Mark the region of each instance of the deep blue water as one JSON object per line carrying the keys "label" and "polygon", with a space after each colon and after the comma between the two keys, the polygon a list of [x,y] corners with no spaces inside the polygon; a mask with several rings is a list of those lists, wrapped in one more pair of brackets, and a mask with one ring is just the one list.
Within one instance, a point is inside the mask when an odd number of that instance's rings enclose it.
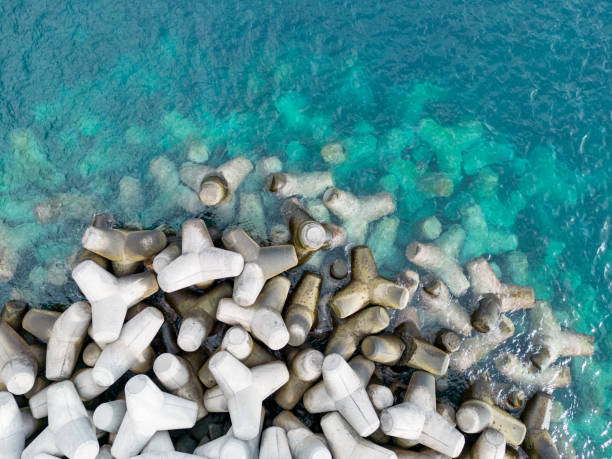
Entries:
{"label": "deep blue water", "polygon": [[[18,289],[33,302],[47,303],[76,295],[73,285],[55,286],[44,276],[50,265],[65,259],[75,248],[87,220],[72,214],[42,225],[34,218],[33,206],[58,193],[80,193],[93,210],[111,210],[120,221],[138,221],[146,226],[185,219],[182,211],[152,204],[163,193],[148,174],[149,162],[163,153],[178,165],[187,159],[183,141],[196,132],[211,148],[210,165],[244,152],[251,158],[276,153],[295,171],[324,168],[318,151],[328,138],[352,139],[366,156],[334,172],[338,183],[359,194],[380,190],[383,177],[395,171],[398,157],[413,159],[419,167],[439,168],[429,151],[414,140],[420,121],[428,117],[445,126],[479,122],[485,137],[511,147],[512,157],[489,166],[499,178],[499,198],[505,202],[517,190],[526,201],[503,223],[500,210],[490,206],[487,223],[504,226],[518,237],[518,250],[527,254],[530,266],[529,281],[540,297],[550,299],[562,324],[596,335],[595,357],[573,359],[571,388],[555,392],[568,411],[568,419],[554,427],[554,435],[569,437],[583,457],[611,457],[611,450],[612,392],[611,296],[612,256],[608,248],[610,233],[612,94],[612,3],[595,1],[538,3],[516,0],[501,2],[447,2],[231,1],[120,2],[111,0],[58,2],[6,0],[0,4],[0,205],[3,239],[19,249],[20,259],[14,279],[0,284],[3,299]],[[403,230],[418,217],[437,212],[445,225],[454,222],[448,203],[462,191],[473,192],[473,173],[467,173],[454,177],[455,193],[449,199],[430,199],[413,208],[405,190],[395,188]],[[128,216],[117,203],[118,181],[128,174],[143,182],[147,211]],[[391,129],[404,128],[398,146],[385,147]],[[495,259],[503,267],[503,254]]]}

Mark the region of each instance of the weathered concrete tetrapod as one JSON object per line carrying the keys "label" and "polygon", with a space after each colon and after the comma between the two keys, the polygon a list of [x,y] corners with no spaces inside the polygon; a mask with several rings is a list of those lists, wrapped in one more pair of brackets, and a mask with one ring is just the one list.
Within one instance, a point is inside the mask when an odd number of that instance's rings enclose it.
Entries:
{"label": "weathered concrete tetrapod", "polygon": [[[326,387],[323,380],[313,386],[305,392],[303,399],[304,405],[308,412],[313,413],[321,413],[336,410],[336,405]],[[375,364],[361,355],[357,355],[350,360],[348,364],[358,377],[362,387],[366,387],[371,378],[375,368]]]}
{"label": "weathered concrete tetrapod", "polygon": [[349,192],[333,187],[329,187],[325,192],[323,196],[323,201],[327,208],[341,220],[348,233],[350,241],[359,244],[363,244],[365,240],[368,224],[385,216],[392,213],[396,210],[396,204],[393,197],[390,193],[383,192],[367,196],[356,196]]}
{"label": "weathered concrete tetrapod", "polygon": [[249,440],[254,438],[261,432],[260,417],[263,400],[273,393],[289,380],[289,375],[286,365],[279,361],[269,363],[250,369],[227,351],[221,351],[211,359],[209,367],[226,399],[234,434],[238,439]]}
{"label": "weathered concrete tetrapod", "polygon": [[466,265],[466,269],[469,275],[473,295],[477,298],[486,294],[496,294],[499,298],[501,307],[500,312],[507,312],[513,310],[533,307],[535,300],[534,291],[532,287],[525,287],[512,284],[505,284],[500,281],[487,261],[483,258],[477,258],[469,261]]}
{"label": "weathered concrete tetrapod", "polygon": [[520,445],[524,439],[526,431],[525,425],[510,414],[498,407],[490,403],[480,400],[470,400],[462,403],[456,414],[456,419],[458,427],[464,432],[472,434],[481,432],[487,428],[490,427],[502,433],[507,443],[516,446]]}
{"label": "weathered concrete tetrapod", "polygon": [[573,330],[566,329],[562,329],[549,303],[544,301],[538,301],[533,309],[528,312],[530,327],[534,334],[533,344],[540,349],[530,357],[531,362],[540,370],[546,369],[560,357],[587,356],[593,355],[594,351],[594,337],[589,335],[580,333]]}
{"label": "weathered concrete tetrapod", "polygon": [[232,285],[228,282],[222,282],[204,293],[200,295],[188,290],[181,290],[166,294],[165,297],[169,304],[176,309],[183,319],[179,331],[177,339],[177,343],[181,349],[187,352],[193,352],[197,350],[208,336],[215,324],[217,308],[219,300],[232,294]]}
{"label": "weathered concrete tetrapod", "polygon": [[33,386],[37,375],[38,365],[26,342],[6,323],[0,321],[0,382],[4,384],[8,391],[16,395],[21,395],[27,393]]}
{"label": "weathered concrete tetrapod", "polygon": [[412,263],[432,273],[443,281],[454,295],[459,296],[463,295],[469,288],[470,284],[458,262],[450,257],[441,249],[435,245],[417,242],[413,242],[406,248],[406,258]]}
{"label": "weathered concrete tetrapod", "polygon": [[194,402],[198,405],[198,411],[197,420],[203,418],[207,413],[203,403],[203,389],[191,364],[181,357],[169,353],[165,353],[158,356],[155,360],[153,367],[153,371],[166,390],[175,395]]}
{"label": "weathered concrete tetrapod", "polygon": [[274,173],[267,176],[265,180],[265,188],[270,192],[280,198],[287,198],[293,196],[298,196],[306,198],[313,198],[319,196],[328,188],[333,186],[332,174],[328,171],[315,171],[298,174],[282,173]]}
{"label": "weathered concrete tetrapod", "polygon": [[527,451],[530,456],[541,458],[560,459],[560,455],[550,435],[549,431],[553,402],[552,396],[538,391],[529,401],[522,415],[522,419],[526,425],[527,431],[524,445]]}
{"label": "weathered concrete tetrapod", "polygon": [[224,298],[219,301],[216,317],[219,321],[231,325],[240,325],[273,350],[282,349],[289,342],[289,332],[281,315],[290,287],[290,282],[285,276],[276,276],[267,282],[259,294],[254,304],[248,307],[243,307],[236,303],[234,299]]}
{"label": "weathered concrete tetrapod", "polygon": [[323,381],[328,394],[334,402],[336,410],[342,415],[358,434],[364,437],[373,433],[379,426],[379,421],[373,406],[359,377],[340,354],[331,354],[325,357],[322,369]]}
{"label": "weathered concrete tetrapod", "polygon": [[275,395],[275,402],[285,410],[292,410],[301,399],[305,391],[308,390],[321,375],[324,357],[322,353],[312,348],[305,348],[296,353],[292,359],[289,369],[290,373],[288,382],[279,389]]}
{"label": "weathered concrete tetrapod", "polygon": [[340,354],[345,359],[350,358],[357,348],[362,339],[371,334],[378,333],[388,326],[390,320],[385,308],[377,306],[372,306],[358,312],[345,321],[334,328],[326,346],[325,353],[327,355],[334,353]]}
{"label": "weathered concrete tetrapod", "polygon": [[85,230],[81,241],[84,248],[105,258],[112,261],[114,267],[118,267],[120,271],[123,264],[129,271],[134,268],[128,266],[149,258],[155,255],[166,247],[167,241],[166,236],[160,229],[139,231],[133,231],[108,227],[100,227],[92,225]]}
{"label": "weathered concrete tetrapod", "polygon": [[55,322],[53,326],[47,346],[45,370],[45,375],[48,380],[59,380],[69,378],[72,374],[76,364],[89,326],[91,321],[91,308],[89,304],[85,302],[76,302],[63,312]]}
{"label": "weathered concrete tetrapod", "polygon": [[498,327],[501,316],[501,302],[498,295],[489,293],[482,296],[478,301],[478,306],[471,316],[471,322],[473,327],[478,331],[482,333],[487,333]]}
{"label": "weathered concrete tetrapod", "polygon": [[288,223],[291,234],[291,240],[296,250],[296,254],[298,259],[298,264],[302,264],[308,260],[315,252],[321,249],[332,249],[345,244],[347,240],[346,231],[342,228],[332,224],[318,221],[301,205],[297,199],[293,198],[285,201],[281,207],[281,214]]}
{"label": "weathered concrete tetrapod", "polygon": [[571,376],[570,367],[566,365],[551,366],[539,371],[531,362],[525,362],[515,354],[508,353],[501,358],[496,360],[496,367],[500,373],[513,382],[522,386],[533,388],[538,390],[551,389],[568,386],[571,382]]}
{"label": "weathered concrete tetrapod", "polygon": [[333,296],[330,305],[336,315],[340,318],[345,318],[364,308],[371,303],[395,309],[402,309],[406,307],[409,297],[408,290],[404,287],[380,276],[374,259],[369,247],[365,246],[358,246],[351,249],[351,282]]}
{"label": "weathered concrete tetrapod", "polygon": [[460,348],[455,352],[450,355],[450,366],[456,371],[461,373],[483,358],[491,351],[508,338],[514,334],[514,324],[508,317],[502,316],[498,327],[485,334],[477,334],[463,339]]}
{"label": "weathered concrete tetrapod", "polygon": [[243,271],[244,261],[242,255],[230,250],[226,250],[214,247],[212,240],[204,222],[199,219],[189,219],[183,223],[182,234],[182,248],[181,255],[166,265],[158,274],[157,279],[162,290],[166,292],[173,292],[180,289],[218,279],[237,276]]}
{"label": "weathered concrete tetrapod", "polygon": [[373,335],[363,339],[361,347],[362,353],[373,361],[390,365],[403,365],[424,370],[437,375],[445,375],[449,365],[449,354],[441,349],[413,336],[409,327],[402,324],[395,329],[394,334]]}
{"label": "weathered concrete tetrapod", "polygon": [[416,371],[411,378],[403,403],[384,409],[381,413],[380,418],[382,431],[387,435],[417,442],[448,456],[455,457],[459,456],[465,444],[465,438],[448,420],[436,411],[435,380],[434,375],[421,371]]}
{"label": "weathered concrete tetrapod", "polygon": [[195,455],[209,459],[253,459],[257,458],[261,433],[261,429],[265,412],[261,407],[259,420],[256,424],[260,426],[256,436],[249,440],[240,439],[234,434],[233,425],[224,436],[200,445],[194,451]]}
{"label": "weathered concrete tetrapod", "polygon": [[57,446],[61,453],[72,459],[94,459],[99,451],[99,445],[96,437],[96,433],[91,420],[80,398],[74,385],[71,381],[64,381],[51,385],[47,393],[48,405],[48,416],[49,428],[53,435]]}
{"label": "weathered concrete tetrapod", "polygon": [[126,459],[139,453],[145,446],[157,431],[191,428],[195,424],[198,410],[197,403],[163,392],[145,375],[138,375],[131,378],[125,386],[125,391],[127,411],[119,428],[111,450],[114,458],[121,459]]}
{"label": "weathered concrete tetrapod", "polygon": [[13,329],[18,332],[21,331],[22,321],[29,308],[28,304],[24,301],[20,300],[10,300],[5,302],[4,306],[0,314],[0,321],[7,323]]}
{"label": "weathered concrete tetrapod", "polygon": [[35,308],[30,308],[24,316],[22,323],[22,328],[42,342],[46,344],[49,340],[53,326],[61,314],[59,311]]}
{"label": "weathered concrete tetrapod", "polygon": [[422,284],[419,289],[419,316],[422,327],[436,325],[446,328],[465,336],[469,336],[472,331],[472,327],[469,314],[461,304],[451,296],[447,286],[439,279],[432,275],[427,275],[422,277]]}
{"label": "weathered concrete tetrapod", "polygon": [[284,319],[289,332],[289,346],[299,346],[304,344],[317,316],[317,306],[319,301],[322,279],[319,275],[309,272],[304,272],[300,280],[292,293],[289,303],[285,309]]}
{"label": "weathered concrete tetrapod", "polygon": [[107,344],[116,340],[120,334],[128,308],[157,292],[158,285],[154,274],[149,271],[118,278],[90,260],[85,260],[77,265],[72,271],[72,275],[79,288],[91,305],[92,315],[92,337],[99,344]]}
{"label": "weathered concrete tetrapod", "polygon": [[105,347],[92,370],[92,377],[96,384],[105,387],[111,386],[116,381],[132,366],[150,344],[160,328],[164,320],[163,316],[157,308],[147,307],[125,324],[118,339]]}
{"label": "weathered concrete tetrapod", "polygon": [[201,202],[207,206],[215,206],[230,198],[253,168],[253,164],[245,156],[239,156],[210,171],[201,181],[198,195]]}
{"label": "weathered concrete tetrapod", "polygon": [[389,450],[361,437],[343,417],[338,412],[333,412],[325,415],[321,420],[321,427],[330,447],[332,454],[335,459],[397,459],[397,455],[393,451]]}
{"label": "weathered concrete tetrapod", "polygon": [[259,451],[259,459],[292,459],[291,453],[285,430],[279,427],[271,426],[262,431],[261,441]]}
{"label": "weathered concrete tetrapod", "polygon": [[244,257],[244,268],[237,275],[234,281],[233,299],[239,306],[251,306],[257,298],[266,281],[297,265],[297,259],[295,248],[291,245],[260,247],[245,231],[238,227],[234,227],[224,232],[222,239],[225,246],[229,249],[239,253]]}
{"label": "weathered concrete tetrapod", "polygon": [[473,459],[504,459],[506,448],[506,441],[503,435],[498,431],[491,428],[486,428],[479,436],[476,442],[471,449],[470,458]]}
{"label": "weathered concrete tetrapod", "polygon": [[13,395],[3,390],[0,394],[0,457],[4,459],[18,459],[20,458],[25,446],[26,433],[22,414]]}

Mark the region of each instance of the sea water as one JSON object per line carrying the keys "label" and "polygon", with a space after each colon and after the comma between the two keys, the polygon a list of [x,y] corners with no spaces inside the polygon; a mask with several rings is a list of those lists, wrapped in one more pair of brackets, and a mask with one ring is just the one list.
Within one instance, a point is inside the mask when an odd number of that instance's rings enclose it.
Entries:
{"label": "sea water", "polygon": [[[289,172],[331,169],[337,185],[359,195],[388,190],[398,199],[399,236],[376,254],[383,271],[391,276],[407,265],[402,255],[414,221],[436,214],[445,228],[456,222],[471,227],[461,261],[487,252],[505,280],[534,286],[537,298],[550,300],[561,324],[595,336],[595,356],[571,359],[572,385],[554,392],[566,412],[551,428],[558,445],[572,445],[579,457],[612,457],[612,384],[611,297],[610,204],[612,104],[612,4],[594,1],[534,2],[523,0],[468,2],[455,0],[411,2],[401,1],[170,1],[69,0],[62,2],[7,0],[0,2],[0,290],[2,300],[20,296],[36,306],[70,301],[80,296],[70,278],[68,262],[92,213],[109,210],[120,223],[151,227],[165,222],[177,227],[187,214],[171,201],[178,185],[176,170],[186,160],[198,160],[214,166],[241,154],[254,161],[265,155],[278,155]],[[333,167],[321,160],[321,147],[336,139],[347,148],[348,162]],[[515,313],[518,333],[510,343],[525,353],[524,313]],[[152,174],[150,164],[162,155],[164,167]],[[466,208],[477,209],[478,215],[466,215]]]}

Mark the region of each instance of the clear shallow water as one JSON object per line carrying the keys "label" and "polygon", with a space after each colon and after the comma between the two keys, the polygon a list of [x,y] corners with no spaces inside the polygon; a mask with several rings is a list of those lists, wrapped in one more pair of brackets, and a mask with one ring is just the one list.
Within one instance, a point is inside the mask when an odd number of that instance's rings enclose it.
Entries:
{"label": "clear shallow water", "polygon": [[[18,263],[14,278],[0,284],[3,299],[19,291],[35,303],[66,301],[77,296],[74,285],[60,285],[66,272],[62,261],[75,249],[90,212],[109,210],[121,221],[150,225],[181,222],[186,212],[165,204],[173,188],[160,189],[149,172],[149,161],[163,154],[178,166],[187,159],[187,143],[197,137],[209,147],[212,166],[241,153],[254,160],[265,154],[278,154],[292,171],[327,168],[318,151],[329,139],[338,138],[349,146],[349,163],[334,170],[337,184],[361,195],[385,188],[397,194],[401,224],[396,247],[399,252],[410,239],[408,229],[415,219],[436,213],[446,226],[461,220],[456,203],[478,201],[491,229],[507,236],[497,250],[513,249],[512,233],[529,262],[528,283],[535,286],[538,297],[550,299],[562,324],[596,335],[596,356],[572,361],[573,386],[554,392],[567,409],[567,419],[554,427],[555,436],[572,438],[577,452],[585,457],[611,457],[609,425],[612,419],[610,353],[612,256],[607,248],[610,235],[610,164],[612,7],[606,2],[569,2],[541,5],[515,0],[504,3],[424,2],[410,6],[402,2],[222,2],[154,2],[139,7],[108,0],[89,2],[9,2],[0,4],[0,209],[2,240],[15,250],[2,256]],[[449,198],[418,197],[413,185],[414,174],[443,170],[453,180],[454,192]],[[130,211],[118,202],[120,179],[128,174],[142,182],[143,204]],[[59,215],[34,213],[35,206],[50,197],[64,204]],[[503,269],[506,258],[501,253],[493,258]],[[484,171],[482,157],[492,161]]]}

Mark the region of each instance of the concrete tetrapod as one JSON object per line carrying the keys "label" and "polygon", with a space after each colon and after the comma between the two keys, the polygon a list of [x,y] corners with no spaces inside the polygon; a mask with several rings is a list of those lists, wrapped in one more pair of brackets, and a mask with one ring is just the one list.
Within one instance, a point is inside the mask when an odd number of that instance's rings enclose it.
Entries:
{"label": "concrete tetrapod", "polygon": [[180,348],[186,352],[193,352],[200,348],[203,342],[209,335],[215,323],[216,318],[217,306],[220,299],[231,295],[232,287],[229,282],[222,282],[201,295],[189,290],[179,290],[165,295],[166,300],[178,312],[182,319],[177,338],[177,343]]}
{"label": "concrete tetrapod", "polygon": [[359,435],[364,437],[373,433],[380,425],[377,415],[364,387],[361,383],[360,378],[344,359],[338,354],[331,354],[325,357],[322,369],[323,381],[328,394],[333,401],[336,409]]}
{"label": "concrete tetrapod", "polygon": [[233,435],[242,440],[251,440],[261,433],[261,409],[263,400],[273,393],[289,380],[289,375],[286,365],[282,362],[278,361],[258,366],[250,369],[227,351],[220,351],[211,360],[209,366],[226,400],[232,423]]}
{"label": "concrete tetrapod", "polygon": [[38,364],[27,343],[6,323],[0,321],[0,382],[4,384],[9,392],[16,395],[21,395],[27,393],[33,386],[36,379]]}
{"label": "concrete tetrapod", "polygon": [[136,361],[150,344],[160,328],[164,320],[163,316],[157,308],[147,307],[125,324],[118,339],[114,342],[105,347],[92,370],[92,376],[95,383],[103,387],[109,387],[134,365]]}
{"label": "concrete tetrapod", "polygon": [[51,386],[47,394],[48,402],[48,416],[49,428],[54,437],[57,446],[61,453],[71,459],[94,459],[99,451],[99,445],[96,437],[96,433],[91,420],[78,394],[74,385],[71,381],[62,381]]}
{"label": "concrete tetrapod", "polygon": [[19,459],[25,447],[26,433],[22,415],[13,395],[3,390],[0,394],[0,457],[4,459]]}
{"label": "concrete tetrapod", "polygon": [[158,274],[157,279],[162,290],[166,292],[173,292],[193,285],[200,284],[217,279],[238,276],[244,268],[244,260],[242,256],[234,251],[221,249],[214,247],[212,240],[204,222],[199,219],[190,219],[183,223],[181,255],[166,265]]}
{"label": "concrete tetrapod", "polygon": [[453,458],[459,456],[465,444],[465,438],[447,419],[438,413],[436,409],[435,386],[435,379],[433,375],[422,371],[416,371],[411,378],[403,403],[393,406],[382,411],[380,417],[382,431],[387,435],[417,442]]}
{"label": "concrete tetrapod", "polygon": [[272,426],[265,429],[262,433],[259,451],[259,459],[292,459],[291,451],[290,451],[286,433],[284,429],[274,426]]}
{"label": "concrete tetrapod", "polygon": [[92,260],[85,260],[78,264],[72,271],[72,275],[79,288],[91,305],[92,315],[92,337],[99,345],[111,343],[118,338],[128,309],[144,299],[154,294],[159,288],[154,274],[147,271],[118,278],[102,268]]}
{"label": "concrete tetrapod", "polygon": [[199,457],[203,457],[207,459],[256,459],[258,454],[261,432],[265,411],[261,407],[259,415],[259,419],[256,423],[259,427],[257,433],[252,439],[246,440],[240,439],[235,436],[232,425],[225,435],[216,439],[200,445],[194,450],[194,454]]}
{"label": "concrete tetrapod", "polygon": [[250,306],[255,302],[264,285],[265,281],[297,265],[298,259],[293,245],[285,245],[261,247],[243,230],[237,226],[224,232],[222,239],[224,244],[228,249],[240,253],[244,258],[244,267],[234,280],[233,301],[241,306]]}
{"label": "concrete tetrapod", "polygon": [[340,318],[345,318],[359,311],[371,303],[395,309],[402,309],[407,306],[409,295],[408,290],[404,287],[380,276],[376,264],[369,247],[365,246],[356,246],[351,251],[351,282],[333,296],[330,305],[336,315]]}
{"label": "concrete tetrapod", "polygon": [[336,412],[325,414],[321,420],[321,426],[324,434],[330,446],[334,459],[397,459],[397,455],[393,451],[389,450],[361,437],[341,415]]}
{"label": "concrete tetrapod", "polygon": [[172,395],[162,392],[146,375],[138,375],[131,378],[125,386],[125,391],[127,411],[122,421],[111,449],[113,457],[120,459],[126,459],[136,455],[144,448],[156,432],[166,430],[183,429],[192,428],[196,421],[198,410],[197,403]]}
{"label": "concrete tetrapod", "polygon": [[269,280],[262,289],[254,304],[248,307],[242,307],[231,298],[224,298],[219,301],[216,317],[220,321],[229,325],[240,325],[272,350],[277,350],[285,347],[289,340],[289,333],[281,315],[290,287],[290,282],[285,276],[278,276]]}
{"label": "concrete tetrapod", "polygon": [[91,322],[91,308],[89,304],[85,302],[78,302],[73,304],[63,313],[59,317],[53,326],[47,346],[45,370],[45,375],[47,379],[52,380],[68,379],[72,374],[76,365],[88,328]]}

